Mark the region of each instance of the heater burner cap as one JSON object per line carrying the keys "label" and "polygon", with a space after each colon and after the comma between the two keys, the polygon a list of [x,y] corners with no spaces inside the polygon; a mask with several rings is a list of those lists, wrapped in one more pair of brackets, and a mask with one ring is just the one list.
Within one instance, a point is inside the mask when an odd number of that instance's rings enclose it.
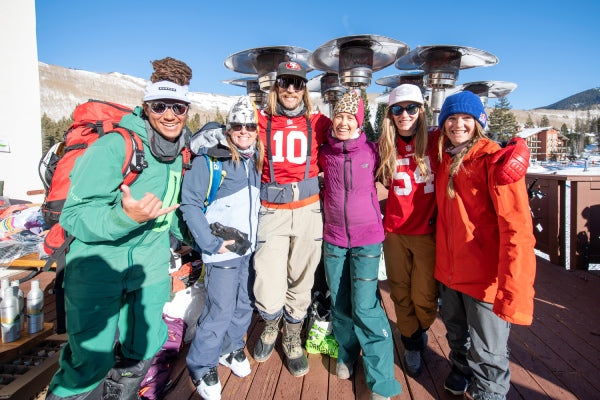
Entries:
{"label": "heater burner cap", "polygon": [[258,74],[258,81],[261,89],[265,91],[269,91],[275,80],[277,67],[281,62],[288,61],[294,61],[300,64],[308,71],[313,70],[309,63],[310,51],[305,49],[293,46],[272,46],[245,50],[234,54],[227,57],[224,62],[225,67],[236,72],[251,74]]}
{"label": "heater burner cap", "polygon": [[246,89],[246,92],[255,103],[260,107],[266,103],[267,95],[264,91],[261,90],[256,76],[247,76],[245,77],[241,77],[236,79],[224,80],[221,82],[247,88]]}
{"label": "heater burner cap", "polygon": [[515,83],[502,81],[479,81],[477,82],[472,82],[463,84],[456,87],[456,91],[461,91],[465,90],[473,92],[479,96],[493,98],[499,98],[503,97],[507,95],[516,89],[517,85]]}
{"label": "heater burner cap", "polygon": [[418,86],[422,89],[424,88],[424,77],[425,73],[421,70],[416,70],[412,71],[407,71],[400,74],[380,78],[375,81],[376,84],[387,87],[394,88],[402,84],[412,84]]}
{"label": "heater burner cap", "polygon": [[414,49],[407,54],[397,59],[395,63],[396,68],[403,70],[421,69],[427,72],[451,72],[469,68],[489,66],[499,63],[497,57],[485,51],[470,47],[447,45],[433,45],[431,46],[420,46]]}
{"label": "heater burner cap", "polygon": [[345,86],[356,87],[365,87],[370,84],[372,73],[390,65],[399,57],[407,53],[409,46],[402,42],[382,36],[372,35],[355,35],[338,38],[327,42],[316,49],[311,56],[310,62],[315,68],[320,70],[339,73],[340,80]]}
{"label": "heater burner cap", "polygon": [[437,89],[443,89],[450,88],[454,87],[458,76],[458,71],[453,72],[431,72],[426,75],[425,85],[430,88]]}
{"label": "heater burner cap", "polygon": [[307,84],[307,87],[310,92],[320,92],[322,98],[325,103],[335,103],[346,90],[341,84],[337,73],[331,72],[327,72],[318,75],[310,79]]}

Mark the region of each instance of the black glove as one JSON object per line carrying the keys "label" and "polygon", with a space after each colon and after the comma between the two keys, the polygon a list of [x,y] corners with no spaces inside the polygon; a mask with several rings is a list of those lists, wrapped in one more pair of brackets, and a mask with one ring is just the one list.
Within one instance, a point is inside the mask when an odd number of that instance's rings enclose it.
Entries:
{"label": "black glove", "polygon": [[235,253],[239,255],[244,255],[251,245],[251,243],[248,239],[248,234],[241,232],[235,228],[224,226],[218,222],[213,222],[210,226],[212,234],[225,240],[233,240],[236,242],[233,244],[227,245],[226,248]]}

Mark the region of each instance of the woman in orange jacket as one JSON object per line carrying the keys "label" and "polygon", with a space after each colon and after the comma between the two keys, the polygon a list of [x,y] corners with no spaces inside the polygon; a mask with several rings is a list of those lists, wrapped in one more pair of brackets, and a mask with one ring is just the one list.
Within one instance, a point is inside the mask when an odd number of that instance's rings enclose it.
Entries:
{"label": "woman in orange jacket", "polygon": [[494,163],[493,156],[500,147],[484,135],[487,116],[479,97],[470,92],[461,92],[446,98],[439,116],[439,122],[442,132],[439,142],[438,153],[441,164],[438,171],[435,190],[438,209],[436,236],[436,264],[434,276],[440,282],[441,314],[447,330],[452,369],[445,382],[445,389],[456,395],[463,395],[471,380],[470,393],[474,399],[504,399],[509,389],[510,377],[507,344],[511,324],[528,325],[532,323],[535,269],[534,237],[524,177],[512,183],[500,185],[497,178],[499,165]]}

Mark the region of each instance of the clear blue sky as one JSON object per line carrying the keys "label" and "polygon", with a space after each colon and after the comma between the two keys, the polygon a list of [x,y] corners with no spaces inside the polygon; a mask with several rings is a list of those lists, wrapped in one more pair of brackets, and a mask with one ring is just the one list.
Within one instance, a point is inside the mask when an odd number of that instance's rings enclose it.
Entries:
{"label": "clear blue sky", "polygon": [[[241,75],[224,67],[224,59],[231,54],[255,47],[289,45],[312,51],[329,40],[349,35],[370,34],[385,36],[404,42],[411,47],[444,44],[475,47],[493,54],[501,60],[496,66],[461,70],[457,84],[485,80],[510,81],[519,86],[507,97],[514,109],[530,109],[550,104],[582,91],[600,86],[600,0],[544,1],[513,0],[493,1],[336,1],[245,1],[225,0],[131,1],[36,0],[38,55],[39,61],[60,66],[97,72],[118,72],[148,79],[152,71],[150,61],[168,56],[184,60],[193,70],[191,91],[233,95],[245,94],[244,88],[221,83]],[[385,88],[374,83],[375,79],[403,72],[391,66],[375,73],[368,93],[381,93]]]}

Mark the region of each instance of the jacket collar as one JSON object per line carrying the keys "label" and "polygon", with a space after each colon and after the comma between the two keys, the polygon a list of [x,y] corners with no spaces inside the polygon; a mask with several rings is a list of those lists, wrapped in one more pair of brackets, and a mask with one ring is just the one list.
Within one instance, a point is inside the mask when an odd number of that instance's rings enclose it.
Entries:
{"label": "jacket collar", "polygon": [[344,152],[344,148],[346,152],[351,152],[355,150],[361,146],[366,142],[366,133],[362,132],[358,137],[354,139],[350,139],[342,141],[334,137],[330,134],[328,136],[328,142],[334,152],[339,153]]}

